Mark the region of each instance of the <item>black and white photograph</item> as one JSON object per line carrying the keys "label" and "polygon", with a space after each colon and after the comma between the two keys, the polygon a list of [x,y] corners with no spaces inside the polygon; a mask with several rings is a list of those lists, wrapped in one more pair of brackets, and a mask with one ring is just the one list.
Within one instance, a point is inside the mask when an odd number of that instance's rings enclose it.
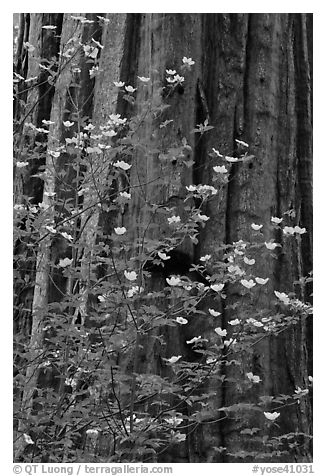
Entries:
{"label": "black and white photograph", "polygon": [[[250,463],[247,474],[262,476],[271,472],[313,473],[313,322],[312,311],[313,287],[313,13],[102,13],[13,13],[13,216],[13,461],[15,474],[88,474],[108,474],[135,472],[173,473],[174,463]],[[68,472],[79,465],[87,472]],[[222,474],[227,465],[213,467]],[[54,1],[45,7],[57,9]]]}

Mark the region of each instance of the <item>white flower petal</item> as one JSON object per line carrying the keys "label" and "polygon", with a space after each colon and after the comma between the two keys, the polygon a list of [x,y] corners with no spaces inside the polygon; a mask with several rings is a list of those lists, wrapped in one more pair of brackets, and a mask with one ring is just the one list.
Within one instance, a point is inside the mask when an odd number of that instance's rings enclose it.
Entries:
{"label": "white flower petal", "polygon": [[208,310],[210,314],[214,317],[219,317],[217,316],[221,315],[221,313],[217,311],[216,311],[213,309],[209,308]]}
{"label": "white flower petal", "polygon": [[125,270],[124,272],[124,276],[130,281],[135,281],[137,278],[137,273],[135,271],[131,271],[129,272]]}
{"label": "white flower petal", "polygon": [[172,276],[170,278],[166,278],[167,283],[171,286],[176,286],[180,285],[181,281],[182,280],[178,277]]}
{"label": "white flower petal", "polygon": [[225,329],[220,328],[222,327],[218,327],[214,329],[215,333],[217,333],[219,336],[224,337],[227,335],[227,330]]}
{"label": "white flower petal", "polygon": [[276,412],[270,413],[272,412],[264,412],[264,415],[268,420],[273,421],[277,419],[280,415],[280,413]]}
{"label": "white flower petal", "polygon": [[114,230],[117,235],[121,235],[125,234],[127,230],[126,229],[125,227],[116,227],[118,228],[114,228]]}
{"label": "white flower petal", "polygon": [[263,226],[262,224],[258,225],[259,224],[252,223],[251,226],[252,229],[256,231],[259,231]]}
{"label": "white flower petal", "polygon": [[248,289],[254,288],[253,287],[257,284],[251,279],[249,280],[243,279],[240,281],[242,285]]}

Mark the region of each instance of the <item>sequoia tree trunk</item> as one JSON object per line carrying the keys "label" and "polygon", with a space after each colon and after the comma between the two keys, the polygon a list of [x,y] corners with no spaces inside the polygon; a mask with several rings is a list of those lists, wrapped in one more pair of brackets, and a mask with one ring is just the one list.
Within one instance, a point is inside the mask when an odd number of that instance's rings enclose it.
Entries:
{"label": "sequoia tree trunk", "polygon": [[[102,124],[114,111],[131,118],[134,110],[118,96],[113,80],[135,85],[139,75],[155,77],[145,93],[136,91],[136,106],[150,97],[157,106],[164,103],[159,83],[164,83],[166,71],[181,63],[183,55],[196,60],[185,81],[167,100],[170,108],[163,112],[160,120],[173,120],[169,127],[153,134],[155,120],[148,118],[138,131],[139,139],[151,146],[172,147],[184,139],[189,146],[186,166],[178,161],[167,161],[163,166],[159,154],[142,150],[132,158],[135,164],[130,175],[130,186],[144,187],[118,217],[99,208],[96,214],[85,216],[84,239],[95,246],[98,226],[110,233],[115,225],[126,226],[135,242],[140,236],[139,225],[151,222],[144,205],[149,196],[152,202],[176,207],[181,216],[186,184],[212,184],[212,160],[209,156],[213,147],[225,156],[238,154],[237,140],[248,142],[251,160],[232,164],[229,181],[202,211],[211,217],[200,233],[198,244],[186,239],[180,250],[195,264],[204,254],[210,254],[213,261],[223,260],[223,254],[217,243],[229,244],[253,238],[252,222],[265,224],[258,238],[262,244],[274,239],[283,246],[276,249],[276,258],[254,254],[256,276],[268,277],[269,281],[254,304],[257,310],[270,305],[274,290],[292,292],[301,300],[311,300],[311,288],[301,280],[312,270],[312,16],[308,14],[146,14],[107,14],[110,23],[99,24],[96,13],[86,17],[96,22],[75,27],[68,14],[22,14],[15,70],[23,76],[38,76],[38,86],[27,92],[20,89],[21,102],[16,103],[16,116],[21,152],[35,145],[26,143],[23,127],[27,121],[42,128],[42,118],[56,123],[50,127],[52,143],[70,136],[60,124],[72,117],[74,102],[80,105],[84,116],[91,118],[93,124]],[[177,453],[171,450],[164,453],[161,460],[175,462],[228,462],[251,461],[254,448],[243,428],[264,426],[263,417],[251,416],[244,420],[224,419],[218,409],[243,401],[249,396],[237,383],[240,373],[231,364],[223,369],[224,378],[202,392],[215,391],[216,423],[200,424]],[[264,339],[247,354],[243,368],[264,376],[259,395],[292,394],[296,387],[307,388],[312,370],[312,325],[309,318],[278,336]],[[158,357],[182,354],[185,340],[198,335],[206,337],[214,335],[214,327],[220,326],[227,329],[234,314],[232,306],[239,300],[239,289],[229,284],[226,299],[220,302],[221,315],[213,321],[200,317],[185,331],[182,326],[167,331],[167,345],[161,356],[157,355],[149,338],[135,364],[139,372],[162,372]],[[69,284],[61,272],[47,267],[48,253],[58,262],[63,244],[53,242],[51,250],[45,238],[40,245],[35,282],[30,352],[40,352],[41,310],[49,303],[62,301]],[[51,84],[43,84],[45,72],[33,63],[34,53],[22,48],[22,40],[40,48],[39,58],[58,56],[73,35],[76,43],[92,37],[103,45],[99,61],[100,75],[90,80],[89,67],[83,54],[72,57],[72,63],[81,70],[78,81],[67,69]],[[283,412],[278,422],[284,434],[295,432],[303,435],[300,449],[289,454],[292,461],[311,461],[312,451],[309,439],[304,438],[312,433],[311,399],[309,395]],[[41,182],[31,176],[40,164],[51,168],[51,156],[44,154],[21,179],[16,198],[24,193],[35,198],[35,203],[42,201],[40,193]],[[271,226],[270,216],[291,216],[291,224],[307,228],[307,233],[291,242]],[[73,155],[66,156],[62,160],[62,179],[69,182],[76,178]],[[58,183],[49,185],[45,179],[45,192],[54,192],[63,200],[77,196]],[[23,403],[32,398],[36,375],[31,366],[28,375],[34,375],[31,386],[27,380]],[[191,131],[206,120],[213,128],[200,138]],[[168,226],[159,221],[150,238],[164,236]],[[57,26],[57,37],[41,27],[49,24]],[[273,462],[289,461],[289,456],[274,454]],[[163,172],[165,184],[157,185],[157,176]],[[153,290],[160,286],[160,278],[153,278]],[[207,297],[203,306],[207,309],[214,304]],[[88,286],[86,276],[83,282],[87,300]],[[94,190],[89,193],[92,201],[96,194]],[[83,256],[85,267],[90,257]],[[18,430],[24,434],[23,424]]]}

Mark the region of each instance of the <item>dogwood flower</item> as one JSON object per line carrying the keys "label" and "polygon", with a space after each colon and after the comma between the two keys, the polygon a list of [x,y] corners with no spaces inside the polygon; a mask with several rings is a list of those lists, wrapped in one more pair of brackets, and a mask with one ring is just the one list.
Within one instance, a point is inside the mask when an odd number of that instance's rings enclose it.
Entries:
{"label": "dogwood flower", "polygon": [[125,86],[125,90],[130,93],[131,93],[135,92],[137,88],[133,88],[132,86],[128,85],[129,86]]}
{"label": "dogwood flower", "polygon": [[206,363],[209,364],[215,363],[217,360],[217,359],[212,357],[208,357],[206,360]]}
{"label": "dogwood flower", "polygon": [[179,316],[179,317],[176,318],[176,322],[182,325],[184,325],[188,323],[188,320],[184,318]]}
{"label": "dogwood flower", "polygon": [[283,218],[273,217],[271,217],[271,222],[276,224],[280,224],[283,220]]}
{"label": "dogwood flower", "polygon": [[294,228],[294,232],[299,234],[303,234],[306,233],[307,229],[306,231],[306,228],[300,228],[299,226],[295,226]]}
{"label": "dogwood flower", "polygon": [[[73,48],[69,48],[62,52],[63,53],[59,52],[60,57],[61,55],[65,58],[71,58],[76,49]],[[77,72],[76,69],[78,68],[73,68],[73,71],[76,72]],[[47,70],[49,68],[47,68],[45,67],[43,68]],[[79,67],[78,69],[79,69],[78,73],[79,72],[81,71]],[[42,65],[40,65],[38,66],[42,67]]]}
{"label": "dogwood flower", "polygon": [[249,280],[243,279],[240,281],[242,285],[248,289],[254,288],[253,287],[257,284],[251,279]]}
{"label": "dogwood flower", "polygon": [[127,230],[126,229],[125,227],[116,227],[118,228],[114,228],[114,230],[117,235],[121,235],[125,234]]}
{"label": "dogwood flower", "polygon": [[264,225],[260,225],[253,223],[252,222],[251,227],[252,229],[256,231],[259,231],[263,226]]}
{"label": "dogwood flower", "polygon": [[129,170],[129,169],[133,166],[123,161],[118,161],[113,164],[115,167],[120,168],[125,171]]}
{"label": "dogwood flower", "polygon": [[221,315],[221,313],[217,311],[216,311],[213,309],[209,308],[208,310],[210,314],[214,317],[219,317],[217,316]]}
{"label": "dogwood flower", "polygon": [[232,339],[232,338],[228,340],[224,340],[224,345],[225,347],[229,347],[232,344],[236,344],[237,340],[236,339]]}
{"label": "dogwood flower", "polygon": [[294,235],[295,232],[293,227],[285,226],[283,229],[283,233],[286,235]]}
{"label": "dogwood flower", "polygon": [[26,209],[26,207],[24,205],[20,204],[15,204],[13,208],[18,211],[22,211]]}
{"label": "dogwood flower", "polygon": [[110,23],[110,19],[100,16],[97,15],[97,18],[102,22],[105,24],[106,24]]}
{"label": "dogwood flower", "polygon": [[183,357],[180,355],[176,356],[173,356],[168,359],[164,359],[166,360],[171,364],[173,364],[180,360]]}
{"label": "dogwood flower", "polygon": [[286,293],[282,293],[277,291],[274,291],[275,296],[285,304],[289,304],[290,302],[290,300],[287,294]]}
{"label": "dogwood flower", "polygon": [[86,435],[90,436],[91,438],[95,438],[97,437],[99,432],[97,431],[99,430],[93,429],[89,429],[87,430],[86,431]]}
{"label": "dogwood flower", "polygon": [[175,216],[174,214],[174,216],[167,218],[167,220],[170,225],[174,223],[179,223],[181,220],[180,216]]}
{"label": "dogwood flower", "polygon": [[229,323],[231,326],[238,325],[240,324],[240,320],[239,319],[236,319],[229,321]]}
{"label": "dogwood flower", "polygon": [[28,166],[29,162],[25,162],[20,161],[16,162],[16,166],[19,168],[22,168]]}
{"label": "dogwood flower", "polygon": [[184,77],[177,74],[174,76],[174,78],[175,82],[179,82],[180,83],[184,82],[185,78]]}
{"label": "dogwood flower", "polygon": [[89,188],[87,187],[80,189],[77,193],[78,196],[82,196],[87,192],[89,191]]}
{"label": "dogwood flower", "polygon": [[186,189],[191,192],[193,192],[197,191],[197,187],[194,185],[188,185],[190,186],[186,186]]}
{"label": "dogwood flower", "polygon": [[272,412],[264,412],[264,416],[267,417],[265,418],[271,421],[275,421],[280,415],[280,413],[276,412],[270,413]]}
{"label": "dogwood flower", "polygon": [[92,124],[90,123],[84,127],[84,130],[90,131],[95,129],[95,126]]}
{"label": "dogwood flower", "polygon": [[69,234],[65,232],[61,232],[61,235],[66,239],[70,241],[74,240],[73,239],[73,237]]}
{"label": "dogwood flower", "polygon": [[205,255],[201,257],[200,258],[199,260],[203,262],[204,262],[208,261],[211,257],[212,256],[208,254],[206,255]]}
{"label": "dogwood flower", "polygon": [[195,65],[195,61],[192,60],[192,58],[188,58],[184,56],[182,60],[184,64],[189,65],[187,66],[192,66],[194,63]]}
{"label": "dogwood flower", "polygon": [[262,381],[261,380],[259,376],[255,375],[251,372],[247,373],[246,374],[247,378],[254,383],[258,383]]}
{"label": "dogwood flower", "polygon": [[204,215],[198,213],[197,218],[202,221],[205,222],[209,220],[210,218],[206,215],[202,214]]}
{"label": "dogwood flower", "polygon": [[30,435],[24,433],[23,436],[26,444],[34,444],[34,442],[30,436]]}
{"label": "dogwood flower", "polygon": [[215,285],[211,285],[210,287],[213,291],[218,292],[219,292],[224,288],[224,284],[213,284]]}
{"label": "dogwood flower", "polygon": [[117,135],[117,132],[113,130],[103,130],[103,133],[102,131],[103,136],[108,137],[113,137]]}
{"label": "dogwood flower", "polygon": [[137,76],[138,78],[141,82],[145,82],[146,83],[150,81],[150,78],[148,77],[143,77]]}
{"label": "dogwood flower", "polygon": [[199,337],[194,337],[190,340],[185,342],[188,344],[192,344],[198,342],[200,339],[201,341],[201,336],[197,336]]}
{"label": "dogwood flower", "polygon": [[295,394],[296,394],[301,397],[302,396],[303,396],[309,393],[309,389],[302,389],[299,387],[298,386],[295,390]]}
{"label": "dogwood flower", "polygon": [[93,59],[96,59],[97,55],[99,51],[99,49],[98,48],[91,45],[82,45],[85,55],[85,56],[89,57]]}
{"label": "dogwood flower", "polygon": [[70,385],[68,386],[76,387],[77,383],[76,379],[72,378],[66,378],[65,381],[65,385]]}
{"label": "dogwood flower", "polygon": [[168,75],[175,75],[176,73],[176,71],[174,70],[167,69],[166,72]]}
{"label": "dogwood flower", "polygon": [[222,166],[217,166],[213,167],[214,172],[219,173],[220,173],[224,174],[228,172],[225,166],[224,165]]}
{"label": "dogwood flower", "polygon": [[241,270],[241,268],[237,265],[230,265],[229,267],[228,265],[228,270],[231,274],[240,275],[240,276],[245,274],[245,271]]}
{"label": "dogwood flower", "polygon": [[181,279],[180,278],[175,276],[171,276],[170,278],[166,278],[167,283],[171,286],[176,286],[180,285],[181,281]]}
{"label": "dogwood flower", "polygon": [[138,293],[142,293],[144,290],[144,288],[142,287],[136,286],[132,286],[127,292],[127,297],[130,298],[134,296],[134,295]]}
{"label": "dogwood flower", "polygon": [[227,330],[225,329],[220,328],[222,327],[218,327],[214,329],[214,330],[219,336],[224,337],[227,335]]}
{"label": "dogwood flower", "polygon": [[255,277],[255,281],[259,284],[261,285],[265,285],[269,280],[269,278],[265,278]]}
{"label": "dogwood flower", "polygon": [[213,151],[217,156],[222,158],[223,156],[219,151],[214,148],[212,148]]}
{"label": "dogwood flower", "polygon": [[257,321],[253,318],[250,318],[246,319],[246,321],[248,324],[252,324],[256,322]]}
{"label": "dogwood flower", "polygon": [[32,52],[36,49],[35,48],[32,44],[28,42],[24,42],[23,44],[26,49],[30,52]]}
{"label": "dogwood flower", "polygon": [[39,201],[38,206],[39,206],[41,210],[46,211],[50,206],[50,205],[43,203],[45,202],[40,203]]}
{"label": "dogwood flower", "polygon": [[250,259],[245,256],[244,258],[244,262],[248,265],[252,265],[255,264],[255,259]]}
{"label": "dogwood flower", "polygon": [[131,271],[129,272],[125,270],[124,272],[124,276],[125,276],[127,280],[131,281],[135,281],[137,278],[137,273],[135,271]]}
{"label": "dogwood flower", "polygon": [[99,69],[99,66],[91,66],[93,67],[89,70],[89,74],[90,78],[91,79],[97,76],[98,73],[102,71],[102,70]]}
{"label": "dogwood flower", "polygon": [[46,229],[50,232],[54,234],[56,233],[56,231],[54,227],[50,226],[45,226]]}
{"label": "dogwood flower", "polygon": [[70,259],[66,257],[67,258],[61,259],[60,258],[59,262],[58,266],[63,268],[67,267],[71,265],[73,261],[73,259]]}
{"label": "dogwood flower", "polygon": [[[52,125],[56,123],[53,121],[43,119],[42,122],[43,124],[48,125]],[[26,82],[28,81],[27,79]]]}
{"label": "dogwood flower", "polygon": [[127,192],[120,192],[120,196],[127,199],[131,199],[131,194]]}
{"label": "dogwood flower", "polygon": [[240,256],[244,255],[244,251],[242,251],[236,248],[234,251],[234,252],[236,255],[240,255]]}
{"label": "dogwood flower", "polygon": [[178,432],[174,432],[172,429],[171,434],[171,439],[176,442],[178,443],[186,440],[186,435],[182,433]]}
{"label": "dogwood flower", "polygon": [[209,185],[203,184],[205,185],[198,185],[197,188],[197,192],[203,194],[201,193],[206,193],[210,192],[212,195],[216,195],[217,193],[217,189],[214,187]]}
{"label": "dogwood flower", "polygon": [[271,317],[265,317],[263,318],[262,319],[263,324],[264,323],[268,322],[273,318]]}
{"label": "dogwood flower", "polygon": [[235,142],[239,145],[245,147],[249,147],[249,144],[243,141],[236,139],[235,138]]}
{"label": "dogwood flower", "polygon": [[259,321],[255,320],[254,319],[253,325],[256,327],[262,327],[265,325]]}
{"label": "dogwood flower", "polygon": [[[98,143],[98,147],[101,149],[110,149],[111,147],[111,145],[107,145],[102,143]],[[94,139],[94,135],[92,138]]]}
{"label": "dogwood flower", "polygon": [[200,184],[196,186],[194,185],[192,185],[186,186],[186,188],[189,192],[193,192],[199,194],[208,194],[210,191],[211,195],[217,195],[217,190],[215,187],[208,185],[202,185]]}
{"label": "dogwood flower", "polygon": [[171,257],[165,254],[167,253],[162,252],[158,252],[158,256],[163,260],[166,261],[164,260],[169,260],[170,258]]}
{"label": "dogwood flower", "polygon": [[27,83],[35,80],[39,78],[36,76],[35,77],[31,77],[26,79],[25,82]]}
{"label": "dogwood flower", "polygon": [[113,82],[114,85],[119,88],[123,87],[125,84],[125,82],[120,81],[118,82]]}
{"label": "dogwood flower", "polygon": [[115,124],[113,125],[118,125],[125,124],[127,122],[127,118],[121,118],[121,114],[110,114],[109,117],[110,121],[108,122]]}
{"label": "dogwood flower", "polygon": [[[205,287],[205,284],[203,283],[197,283],[194,285],[198,288],[196,289],[204,289]],[[207,287],[205,288],[207,289],[209,288]]]}
{"label": "dogwood flower", "polygon": [[266,247],[266,248],[270,250],[274,250],[276,247],[281,246],[277,243],[271,242],[266,242],[264,243]]}
{"label": "dogwood flower", "polygon": [[60,151],[56,151],[48,150],[49,155],[50,155],[55,158],[58,158],[60,155]]}
{"label": "dogwood flower", "polygon": [[[75,17],[75,19],[79,19],[82,25],[83,24],[90,24],[94,23],[94,20],[90,20],[84,17],[80,16],[81,17]],[[71,18],[73,18],[72,16]]]}
{"label": "dogwood flower", "polygon": [[25,81],[25,78],[22,76],[14,72],[14,74],[15,78],[18,78],[16,79],[14,79],[13,82],[16,83],[20,81],[18,80],[22,80]]}
{"label": "dogwood flower", "polygon": [[233,245],[235,245],[237,249],[245,249],[247,245],[247,243],[246,243],[242,240],[238,240],[237,242],[233,242]]}
{"label": "dogwood flower", "polygon": [[223,157],[225,158],[225,160],[231,163],[234,163],[239,161],[241,159],[237,158],[228,156]]}
{"label": "dogwood flower", "polygon": [[179,418],[175,416],[174,416],[170,418],[165,418],[164,420],[169,424],[174,426],[178,426],[181,422],[182,424],[183,418]]}
{"label": "dogwood flower", "polygon": [[68,120],[69,121],[63,121],[63,125],[67,128],[69,128],[73,126],[74,124],[74,122],[72,122]]}

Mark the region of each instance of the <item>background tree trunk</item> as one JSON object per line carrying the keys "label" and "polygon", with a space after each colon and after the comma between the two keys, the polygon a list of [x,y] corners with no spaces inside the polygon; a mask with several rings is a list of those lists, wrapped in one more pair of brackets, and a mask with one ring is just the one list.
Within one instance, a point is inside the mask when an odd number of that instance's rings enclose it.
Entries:
{"label": "background tree trunk", "polygon": [[[159,86],[166,76],[165,69],[175,69],[184,56],[193,58],[195,63],[185,82],[168,99],[169,109],[163,113],[161,120],[174,119],[169,128],[153,134],[154,119],[147,118],[138,132],[139,140],[152,146],[136,155],[130,179],[132,187],[147,184],[118,218],[100,211],[88,221],[85,232],[88,241],[95,243],[97,225],[112,230],[114,222],[126,226],[136,241],[140,236],[139,225],[152,221],[144,206],[149,197],[154,202],[177,207],[181,215],[185,184],[212,184],[212,160],[208,155],[214,147],[227,156],[238,154],[235,139],[247,142],[254,157],[248,162],[232,165],[229,183],[222,187],[203,211],[211,218],[200,234],[198,245],[187,239],[181,249],[193,263],[206,253],[216,261],[223,259],[217,243],[231,244],[241,239],[248,240],[253,237],[252,222],[265,224],[258,239],[263,243],[273,239],[283,245],[276,254],[277,258],[260,259],[257,250],[255,269],[256,276],[269,277],[269,282],[254,305],[257,310],[270,304],[273,290],[292,291],[302,300],[311,300],[311,285],[293,284],[312,270],[312,15],[306,14],[148,14],[107,14],[110,24],[100,27],[96,14],[86,15],[96,23],[85,24],[76,29],[68,14],[25,14],[21,16],[20,31],[16,60],[16,72],[38,77],[39,87],[21,95],[25,102],[16,105],[17,127],[22,128],[24,120],[41,128],[42,119],[52,119],[57,125],[69,119],[74,111],[71,96],[81,106],[82,114],[91,118],[93,124],[100,124],[116,111],[124,116],[133,114],[132,108],[119,97],[112,83],[119,80],[136,86],[137,76],[154,76],[148,94],[157,106],[164,103]],[[276,338],[265,339],[253,348],[242,367],[264,376],[260,395],[291,394],[296,387],[307,388],[312,370],[312,324],[307,319]],[[228,419],[212,424],[200,424],[177,454],[170,450],[162,456],[162,461],[183,462],[219,462],[250,461],[239,456],[240,451],[254,451],[242,429],[265,424],[254,415],[244,421]],[[72,35],[83,40],[92,36],[104,46],[100,53],[99,67],[102,72],[95,80],[89,78],[89,68],[82,54],[72,60],[81,70],[79,88],[74,92],[75,79],[65,70],[53,85],[42,85],[43,77],[33,59],[36,53],[27,53],[21,45],[21,37],[41,49],[40,56],[45,59],[57,54]],[[232,306],[239,298],[239,289],[229,286],[226,300],[220,303],[221,316],[212,323],[203,318],[196,319],[187,330],[173,328],[167,332],[167,345],[161,357],[185,353],[185,340],[197,335],[212,336],[217,325],[227,326],[234,313]],[[216,409],[243,401],[249,395],[235,382],[244,374],[230,365],[222,369],[225,379],[205,391],[214,390]],[[284,433],[297,432],[312,434],[311,402],[308,396],[280,416],[279,423]],[[185,160],[194,162],[188,168],[176,160],[162,165],[159,155],[150,151],[157,145],[161,147],[177,145],[184,137],[191,148]],[[287,240],[270,225],[270,218],[291,210],[288,225],[306,227],[308,232],[294,242]],[[138,372],[164,372],[149,338],[136,365]],[[49,303],[62,300],[67,284],[63,277],[50,272],[51,282],[42,281]],[[19,190],[41,202],[38,188],[30,177],[35,172],[34,168],[23,177]],[[311,446],[303,440],[300,450],[292,454],[293,461],[311,461]],[[200,139],[190,131],[207,119],[214,128]],[[74,157],[64,156],[61,165],[62,171],[73,179],[75,173],[72,168]],[[60,140],[65,134],[62,126],[51,129],[52,140]],[[34,311],[31,341],[31,349],[38,332],[37,317]],[[58,38],[40,28],[47,24],[57,25]],[[158,221],[159,227],[152,235],[153,239],[165,234],[165,225]],[[160,186],[156,180],[162,169],[168,184]],[[53,188],[64,198],[70,195],[56,183]],[[136,97],[136,105],[149,98],[139,90]],[[36,276],[33,309],[37,308],[38,280]],[[153,277],[153,290],[160,286],[160,279]],[[229,455],[215,450],[226,446]],[[206,299],[205,308],[212,307],[213,303]],[[282,461],[282,456],[274,455],[274,461]],[[25,390],[30,397],[32,387]],[[216,411],[217,420],[223,415]],[[27,141],[20,132],[19,139]]]}

